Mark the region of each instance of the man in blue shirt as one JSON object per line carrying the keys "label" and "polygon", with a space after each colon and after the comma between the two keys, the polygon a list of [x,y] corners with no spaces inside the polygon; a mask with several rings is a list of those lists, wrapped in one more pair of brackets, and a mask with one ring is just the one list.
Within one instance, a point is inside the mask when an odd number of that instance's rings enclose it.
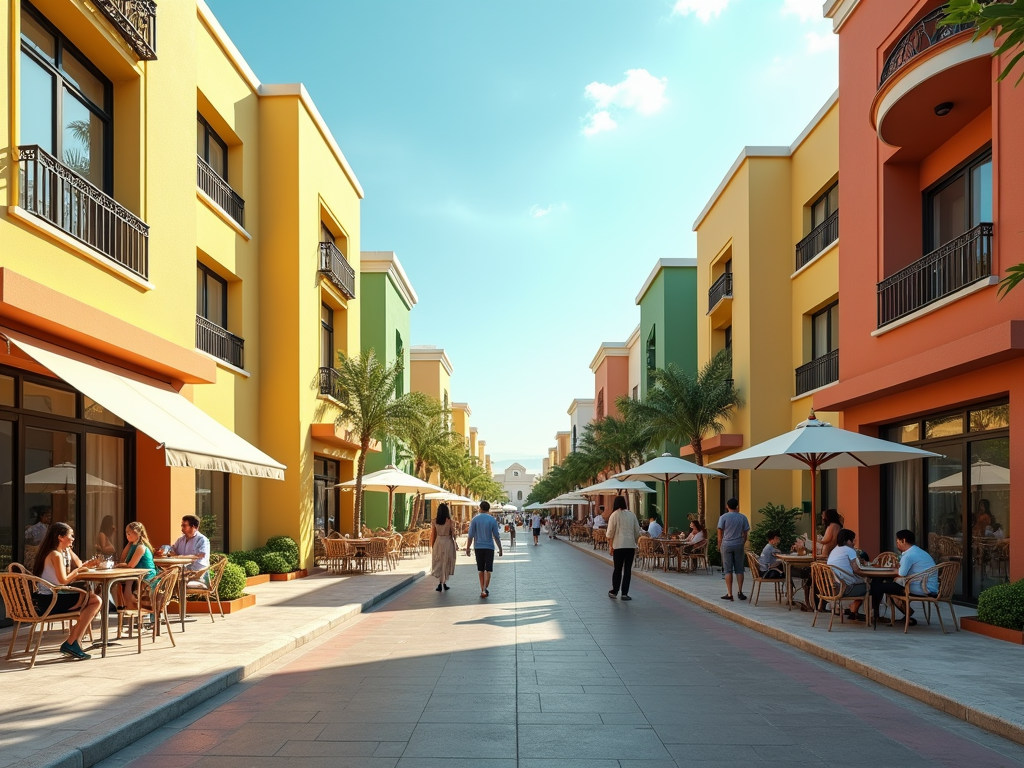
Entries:
{"label": "man in blue shirt", "polygon": [[[929,554],[917,546],[914,533],[909,530],[901,530],[896,533],[896,545],[901,554],[897,575],[902,579],[914,576],[935,567],[936,563]],[[891,594],[895,597],[905,596],[906,589],[903,583],[873,578],[871,592],[876,617],[883,594]],[[911,594],[923,595],[925,589],[930,596],[937,595],[939,586],[937,573],[932,573],[924,582],[924,591],[920,580],[914,581],[910,587]],[[897,605],[905,611],[909,608],[904,601],[898,601]],[[909,623],[916,626],[916,620],[910,617]],[[902,620],[901,616],[896,620]]]}
{"label": "man in blue shirt", "polygon": [[494,517],[489,514],[490,506],[486,500],[480,502],[480,511],[472,520],[469,527],[466,549],[467,557],[471,547],[475,541],[475,552],[481,591],[480,597],[485,598],[489,596],[489,584],[493,568],[495,544],[500,558],[503,554],[499,527]]}

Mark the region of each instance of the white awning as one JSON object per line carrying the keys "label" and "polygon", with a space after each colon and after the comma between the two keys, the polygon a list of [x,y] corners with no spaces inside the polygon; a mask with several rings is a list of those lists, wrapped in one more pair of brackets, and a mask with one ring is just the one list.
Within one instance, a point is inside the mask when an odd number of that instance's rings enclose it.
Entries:
{"label": "white awning", "polygon": [[6,329],[0,330],[22,350],[54,374],[163,446],[167,465],[219,471],[264,478],[283,480],[286,467],[253,446],[187,400],[167,384]]}

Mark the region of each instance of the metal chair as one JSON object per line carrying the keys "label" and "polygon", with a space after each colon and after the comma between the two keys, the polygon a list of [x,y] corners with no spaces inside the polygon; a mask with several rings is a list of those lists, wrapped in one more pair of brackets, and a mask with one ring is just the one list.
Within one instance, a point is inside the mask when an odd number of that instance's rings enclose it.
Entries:
{"label": "metal chair", "polygon": [[212,612],[211,595],[217,602],[221,617],[225,618],[219,592],[219,586],[228,562],[226,557],[222,555],[215,555],[211,560],[211,565],[207,568],[200,571],[188,574],[189,578],[186,584],[186,595],[197,595],[205,597],[212,623],[216,621]]}

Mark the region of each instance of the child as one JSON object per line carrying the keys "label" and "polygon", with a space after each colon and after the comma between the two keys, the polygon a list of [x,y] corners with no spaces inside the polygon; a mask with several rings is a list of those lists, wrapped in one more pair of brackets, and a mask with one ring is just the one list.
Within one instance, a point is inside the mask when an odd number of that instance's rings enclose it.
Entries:
{"label": "child", "polygon": [[759,559],[759,569],[763,577],[768,578],[782,578],[784,575],[784,566],[777,556],[782,553],[778,546],[781,540],[781,533],[777,530],[773,530],[768,532],[768,542],[763,549]]}

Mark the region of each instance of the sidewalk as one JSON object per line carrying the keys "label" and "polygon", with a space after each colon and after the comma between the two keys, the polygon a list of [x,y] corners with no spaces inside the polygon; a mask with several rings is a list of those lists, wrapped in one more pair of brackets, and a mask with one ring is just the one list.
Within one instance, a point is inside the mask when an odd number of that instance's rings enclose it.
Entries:
{"label": "sidewalk", "polygon": [[137,654],[134,640],[109,649],[106,660],[97,654],[87,661],[66,661],[55,652],[60,633],[48,632],[34,669],[28,671],[26,659],[4,660],[11,630],[0,631],[0,688],[4,693],[0,710],[0,768],[46,766],[77,768],[93,765],[292,651],[345,622],[424,575],[429,566],[429,555],[401,560],[397,570],[372,575],[340,576],[319,572],[304,579],[263,584],[246,590],[257,595],[257,606],[212,622],[202,613],[181,632],[180,625],[172,622],[177,648],[172,647],[165,630],[155,644],[144,637],[142,654]]}
{"label": "sidewalk", "polygon": [[[1024,745],[1024,684],[1019,673],[1024,663],[1024,647],[963,631],[953,632],[944,606],[948,634],[944,636],[934,615],[930,626],[925,624],[919,608],[915,608],[919,624],[904,635],[901,625],[891,629],[886,621],[873,630],[860,623],[836,623],[828,633],[828,615],[819,615],[816,627],[811,628],[812,615],[776,603],[771,585],[763,586],[757,607],[744,601],[721,601],[726,588],[719,570],[710,576],[700,572],[694,574],[633,569],[633,577],[648,581],[722,616],[906,694],[937,709]],[[609,563],[609,580],[611,559],[606,551],[594,551],[591,544],[558,540]],[[976,615],[972,609],[956,605],[957,618]],[[746,592],[751,599],[753,584],[747,575]]]}

